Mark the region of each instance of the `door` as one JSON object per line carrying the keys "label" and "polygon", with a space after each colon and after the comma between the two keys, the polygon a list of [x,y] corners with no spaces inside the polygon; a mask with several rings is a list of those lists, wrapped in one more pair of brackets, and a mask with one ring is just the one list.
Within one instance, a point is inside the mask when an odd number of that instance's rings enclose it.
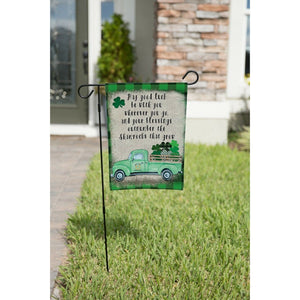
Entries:
{"label": "door", "polygon": [[145,162],[143,153],[136,153],[133,158],[132,162],[131,163],[131,171],[134,172],[145,172]]}
{"label": "door", "polygon": [[51,24],[50,33],[51,41],[50,46],[51,50],[50,59],[51,68],[50,83],[50,117],[51,123],[60,124],[88,124],[88,101],[82,99],[78,96],[77,91],[79,85],[88,83],[88,21],[87,17],[88,9],[88,0],[51,0]]}

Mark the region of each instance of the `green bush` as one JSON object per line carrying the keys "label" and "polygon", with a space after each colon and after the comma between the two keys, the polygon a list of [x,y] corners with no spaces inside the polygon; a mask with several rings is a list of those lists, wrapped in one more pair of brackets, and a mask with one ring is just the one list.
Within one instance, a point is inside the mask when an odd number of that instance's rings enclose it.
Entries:
{"label": "green bush", "polygon": [[105,83],[108,82],[125,82],[132,81],[133,71],[133,65],[135,61],[134,48],[131,43],[129,36],[130,31],[128,28],[128,23],[126,23],[122,20],[122,16],[118,14],[113,14],[111,23],[107,22],[104,23],[102,31],[101,54],[98,60],[98,76],[101,82]]}
{"label": "green bush", "polygon": [[249,153],[250,149],[250,127],[248,126],[244,126],[244,131],[240,133],[240,137],[237,140],[238,145],[240,150],[248,151]]}

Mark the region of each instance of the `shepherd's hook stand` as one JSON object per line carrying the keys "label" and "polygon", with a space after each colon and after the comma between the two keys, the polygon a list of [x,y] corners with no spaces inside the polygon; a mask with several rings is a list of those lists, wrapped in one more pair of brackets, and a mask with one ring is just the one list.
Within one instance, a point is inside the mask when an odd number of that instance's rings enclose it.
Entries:
{"label": "shepherd's hook stand", "polygon": [[78,89],[78,93],[81,98],[86,99],[87,99],[93,94],[94,90],[93,90],[86,96],[82,96],[79,90],[83,87],[87,87],[91,86],[92,87],[97,88],[98,98],[98,106],[99,126],[99,132],[100,148],[100,152],[101,172],[102,194],[102,200],[103,216],[104,234],[105,246],[106,264],[106,268],[108,273],[109,271],[108,257],[107,244],[106,223],[105,214],[105,208],[104,189],[103,168],[103,153],[102,142],[101,121],[101,97],[100,88],[101,86],[105,86],[105,84],[84,84],[86,85],[81,85]]}
{"label": "shepherd's hook stand", "polygon": [[[102,200],[103,216],[104,234],[105,246],[106,264],[106,268],[108,273],[109,271],[108,257],[107,244],[106,221],[105,216],[105,207],[104,190],[103,169],[103,153],[102,142],[101,121],[101,98],[100,87],[105,87],[105,84],[83,84],[85,85],[80,85],[78,89],[78,94],[81,98],[86,99],[87,99],[93,94],[94,90],[94,89],[86,96],[83,96],[80,92],[81,88],[86,87],[93,87],[93,88],[97,89],[98,97],[98,106],[99,126],[99,130],[100,148],[100,152],[101,172],[102,194]],[[186,84],[188,85],[192,85],[198,82],[199,78],[199,76],[197,72],[193,70],[188,70],[184,76],[181,78],[183,79],[190,73],[194,73],[196,76],[196,80]]]}

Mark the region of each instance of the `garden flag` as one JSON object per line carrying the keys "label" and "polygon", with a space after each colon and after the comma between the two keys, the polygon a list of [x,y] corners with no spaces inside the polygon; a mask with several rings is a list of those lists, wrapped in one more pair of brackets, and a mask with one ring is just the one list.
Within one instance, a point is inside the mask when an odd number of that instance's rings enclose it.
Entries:
{"label": "garden flag", "polygon": [[182,190],[184,180],[184,153],[187,87],[187,83],[118,83],[114,84],[106,84],[108,120],[109,161],[110,173],[110,190],[131,189],[167,189]]}

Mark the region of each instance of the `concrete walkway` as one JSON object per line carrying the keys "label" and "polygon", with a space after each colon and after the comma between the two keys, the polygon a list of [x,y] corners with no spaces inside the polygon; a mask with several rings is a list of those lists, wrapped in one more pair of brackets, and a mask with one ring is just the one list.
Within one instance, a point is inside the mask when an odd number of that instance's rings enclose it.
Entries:
{"label": "concrete walkway", "polygon": [[[64,231],[68,215],[74,212],[80,192],[90,160],[99,150],[99,138],[87,138],[75,136],[51,136],[50,146],[51,150],[50,158],[51,158],[50,176],[51,180],[50,189],[51,193],[50,200],[50,217],[51,221],[50,228],[51,229],[50,236],[50,296],[58,296],[55,287],[55,280],[58,273],[58,268],[63,262],[67,254],[66,243],[64,237]],[[103,140],[103,150],[107,150],[107,141]]]}

